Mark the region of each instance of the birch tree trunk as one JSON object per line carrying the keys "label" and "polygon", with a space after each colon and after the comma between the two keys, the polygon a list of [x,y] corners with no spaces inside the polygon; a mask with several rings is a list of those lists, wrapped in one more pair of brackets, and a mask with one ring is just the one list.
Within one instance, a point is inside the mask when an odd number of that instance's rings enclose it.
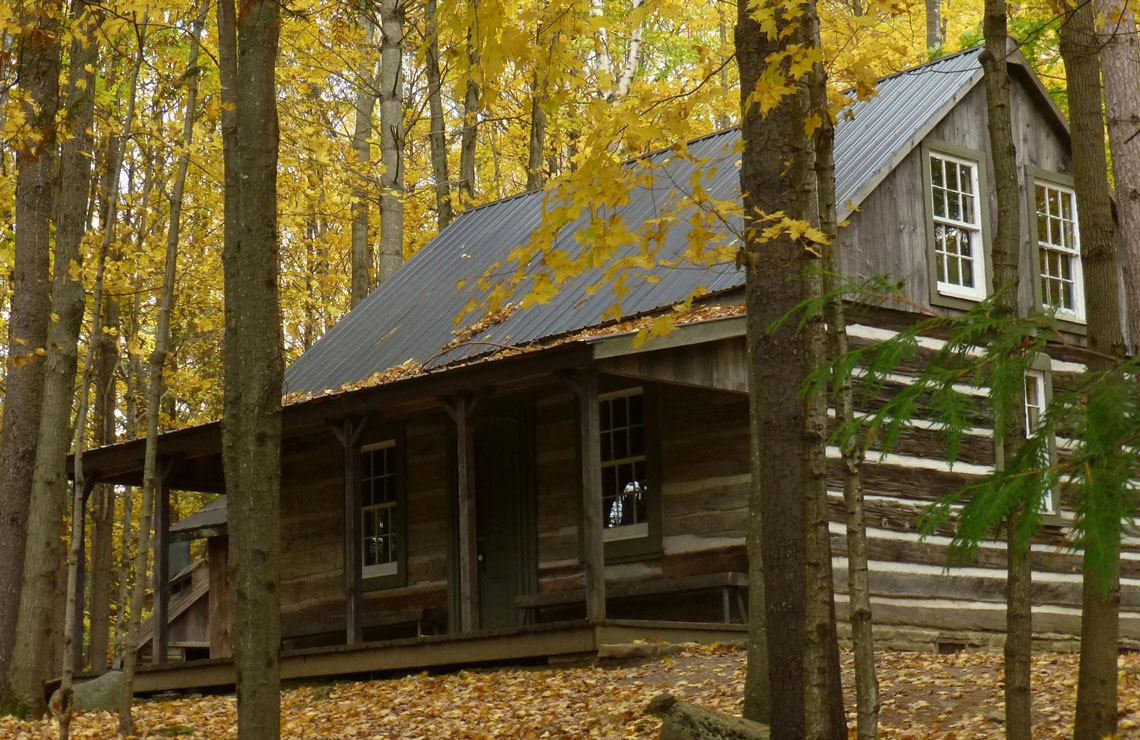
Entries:
{"label": "birch tree trunk", "polygon": [[1105,18],[1106,32],[1100,51],[1113,173],[1117,196],[1116,204],[1120,227],[1121,262],[1125,283],[1125,309],[1128,345],[1133,354],[1140,352],[1140,136],[1136,136],[1140,129],[1140,47],[1137,42],[1137,26],[1134,14],[1127,4],[1113,0],[1097,0],[1096,12]]}
{"label": "birch tree trunk", "polygon": [[[358,88],[354,107],[355,113],[352,147],[360,170],[353,198],[352,211],[353,216],[351,236],[351,278],[350,305],[355,306],[368,295],[373,286],[372,271],[374,261],[370,238],[369,200],[371,196],[368,175],[371,165],[372,118],[377,97],[376,92],[379,60],[372,63],[364,64],[358,72]],[[360,23],[370,51],[375,34],[375,26],[367,13],[360,13]]]}
{"label": "birch tree trunk", "polygon": [[[992,248],[993,282],[997,310],[1007,318],[1019,315],[1018,295],[1021,239],[1021,205],[1017,171],[1017,157],[1012,132],[1009,76],[1007,62],[1009,52],[1006,0],[986,0],[983,23],[985,49],[982,58],[987,107],[988,129],[997,200],[995,232]],[[1012,740],[1030,740],[1032,728],[1030,681],[1032,646],[1032,569],[1028,544],[1022,541],[1020,532],[1022,519],[1029,513],[1021,506],[1012,510],[1007,521],[1007,625],[1004,649],[1006,737]],[[1025,417],[1020,411],[1010,414],[999,435],[1004,460],[1012,460],[1025,442]],[[1018,410],[1024,407],[1023,390],[1018,396]]]}
{"label": "birch tree trunk", "polygon": [[437,224],[441,231],[451,222],[453,215],[451,200],[451,186],[448,165],[445,124],[442,103],[442,84],[439,59],[439,48],[437,10],[437,0],[425,0],[425,28],[426,42],[425,61],[428,86],[428,97],[430,121],[430,156],[436,196]]}
{"label": "birch tree trunk", "polygon": [[405,17],[405,7],[402,0],[381,0],[380,6],[382,39],[381,47],[380,94],[380,138],[382,167],[380,204],[381,208],[381,227],[378,280],[382,282],[390,278],[403,263],[404,221],[404,172],[403,149],[405,140],[402,60]]}
{"label": "birch tree trunk", "polygon": [[59,36],[64,4],[58,1],[29,4],[33,14],[23,18],[16,59],[20,84],[32,106],[24,111],[37,138],[24,140],[16,151],[15,246],[2,420],[0,424],[0,561],[6,564],[0,571],[0,709],[20,709],[13,702],[27,707],[25,694],[11,686],[10,668],[16,636],[25,549],[45,368],[36,351],[44,351],[49,321],[49,274],[50,224],[56,156],[55,117],[59,100],[58,80],[61,54]]}
{"label": "birch tree trunk", "polygon": [[[1085,285],[1088,344],[1093,353],[1088,366],[1095,371],[1108,368],[1112,358],[1124,356],[1124,343],[1119,320],[1118,273],[1115,250],[1116,238],[1104,143],[1106,135],[1101,104],[1101,73],[1098,55],[1100,41],[1095,30],[1095,9],[1086,3],[1067,10],[1060,28],[1060,51],[1065,64],[1070,110],[1074,183],[1080,216],[1078,228]],[[1082,598],[1081,644],[1074,740],[1096,740],[1116,734],[1117,723],[1118,642],[1120,589],[1119,574],[1119,535],[1115,533],[1113,541],[1097,543],[1102,554],[1108,552],[1116,564],[1106,584],[1098,581],[1086,545]]]}
{"label": "birch tree trunk", "polygon": [[276,106],[275,66],[278,46],[279,4],[270,0],[253,0],[242,5],[242,15],[236,19],[233,0],[219,2],[219,51],[223,99],[235,107],[223,115],[223,147],[225,168],[224,273],[225,304],[223,461],[230,511],[230,566],[236,596],[233,625],[237,689],[239,740],[274,740],[280,736],[280,605],[279,601],[281,392],[283,371],[282,340],[278,293],[278,263],[276,178],[279,136]]}

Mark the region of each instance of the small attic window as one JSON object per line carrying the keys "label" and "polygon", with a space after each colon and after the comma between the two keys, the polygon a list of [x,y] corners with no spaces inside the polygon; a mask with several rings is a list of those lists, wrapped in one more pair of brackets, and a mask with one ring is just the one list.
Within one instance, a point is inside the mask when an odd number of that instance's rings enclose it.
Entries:
{"label": "small attic window", "polygon": [[943,296],[971,301],[981,300],[987,295],[987,280],[983,233],[982,204],[978,161],[952,155],[938,151],[929,151],[928,156],[928,188],[932,241],[933,272],[937,293]]}

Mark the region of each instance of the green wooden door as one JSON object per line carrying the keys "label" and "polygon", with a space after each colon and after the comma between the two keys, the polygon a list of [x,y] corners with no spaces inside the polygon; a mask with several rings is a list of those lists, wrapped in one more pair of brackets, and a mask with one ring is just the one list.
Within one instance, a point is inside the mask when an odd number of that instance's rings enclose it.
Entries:
{"label": "green wooden door", "polygon": [[521,592],[523,581],[524,542],[523,537],[524,447],[520,420],[513,416],[487,416],[477,420],[475,427],[476,518],[479,559],[479,600],[482,629],[512,626],[518,624],[518,613],[513,604],[513,598]]}

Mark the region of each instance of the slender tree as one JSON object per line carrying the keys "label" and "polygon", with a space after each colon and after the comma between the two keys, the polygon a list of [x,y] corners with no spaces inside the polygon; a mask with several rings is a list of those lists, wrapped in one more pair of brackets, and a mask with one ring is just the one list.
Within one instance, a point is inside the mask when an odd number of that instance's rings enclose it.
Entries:
{"label": "slender tree", "polygon": [[402,57],[404,44],[405,9],[404,0],[380,0],[381,21],[380,132],[381,160],[382,166],[380,203],[381,219],[378,280],[384,281],[391,277],[403,263],[404,221],[404,141],[405,137]]}
{"label": "slender tree", "polygon": [[[997,205],[995,232],[991,249],[996,310],[1005,317],[1015,318],[1019,315],[1018,294],[1021,240],[1020,225],[1021,204],[1017,172],[1017,157],[1012,133],[1009,74],[1007,60],[1009,53],[1006,4],[1004,0],[986,0],[983,23],[985,50],[982,56],[990,147],[994,170]],[[1023,503],[1011,509],[1007,524],[1007,633],[1004,649],[1005,675],[1006,736],[1011,740],[1029,740],[1032,732],[1030,681],[1032,641],[1032,568],[1028,543],[1023,540],[1022,520],[1031,514]],[[1003,460],[1014,460],[1025,440],[1024,391],[1022,387],[1016,413],[997,415],[995,424]]]}
{"label": "slender tree", "polygon": [[1096,12],[1105,19],[1105,37],[1100,47],[1100,57],[1103,75],[1109,140],[1112,154],[1112,166],[1117,195],[1116,204],[1119,219],[1121,255],[1119,261],[1123,267],[1125,286],[1124,303],[1127,320],[1129,347],[1134,355],[1140,350],[1140,135],[1140,54],[1135,16],[1129,4],[1123,0],[1097,0]]}
{"label": "slender tree", "polygon": [[223,460],[230,510],[230,565],[236,599],[234,615],[235,667],[237,672],[238,736],[241,740],[276,739],[280,734],[279,608],[281,395],[283,370],[281,325],[278,294],[277,189],[278,128],[275,73],[279,26],[279,4],[271,0],[241,0],[241,13],[235,13],[234,0],[221,0],[218,7],[219,53],[224,101],[233,107],[223,113],[223,149],[225,170],[223,258],[225,297]]}
{"label": "slender tree", "polygon": [[[129,734],[134,729],[131,709],[137,653],[137,626],[145,580],[151,510],[159,488],[157,450],[159,419],[163,390],[163,371],[168,355],[183,201],[193,139],[200,69],[198,65],[200,38],[207,19],[209,3],[203,0],[192,26],[186,74],[186,101],[184,106],[181,150],[176,167],[171,195],[162,285],[153,351],[148,362],[146,401],[146,442],[144,454],[143,489],[143,520],[139,528],[136,574],[124,661],[124,668],[119,710],[121,734]],[[152,648],[158,648],[156,640]]]}
{"label": "slender tree", "polygon": [[941,0],[925,0],[926,16],[926,36],[928,53],[936,53],[941,51],[943,43]]}
{"label": "slender tree", "polygon": [[482,94],[476,73],[480,63],[479,43],[481,31],[479,25],[479,0],[469,0],[469,22],[466,55],[467,68],[463,102],[463,122],[460,139],[460,156],[459,189],[461,197],[469,202],[474,198],[475,188],[475,165],[480,107]]}
{"label": "slender tree", "polygon": [[354,109],[354,121],[352,148],[356,156],[356,163],[360,170],[353,196],[352,209],[353,216],[351,238],[351,275],[350,302],[353,307],[366,297],[373,287],[373,251],[370,239],[369,203],[371,198],[368,173],[371,167],[372,120],[376,102],[380,59],[370,57],[376,29],[370,13],[360,12],[359,25],[365,41],[366,59],[357,72],[357,88]]}
{"label": "slender tree", "polygon": [[440,65],[439,37],[436,0],[425,0],[425,63],[428,88],[430,157],[436,198],[437,225],[441,231],[452,221],[451,186],[448,164],[448,151],[442,100],[442,83]]}
{"label": "slender tree", "polygon": [[61,54],[59,37],[63,14],[62,1],[23,3],[17,54],[18,79],[25,96],[26,132],[20,137],[16,153],[15,250],[8,324],[9,332],[0,440],[0,561],[6,565],[0,569],[0,708],[13,708],[12,701],[27,706],[27,698],[10,687],[9,674],[16,635],[27,531],[45,366],[42,361],[49,322],[49,241],[53,180],[56,158],[55,118],[59,100],[58,80]]}
{"label": "slender tree", "polygon": [[[1124,346],[1120,323],[1117,284],[1116,236],[1104,143],[1106,138],[1101,95],[1100,43],[1095,30],[1095,8],[1090,2],[1065,7],[1060,30],[1060,51],[1065,65],[1071,127],[1074,184],[1080,216],[1078,228],[1084,277],[1090,365],[1092,370],[1108,370],[1114,357],[1123,357]],[[1120,533],[1084,543],[1084,575],[1082,589],[1081,644],[1074,740],[1097,740],[1114,735],[1117,728],[1117,696],[1120,587],[1119,565]],[[1095,564],[1099,561],[1112,564],[1108,577],[1097,577]]]}

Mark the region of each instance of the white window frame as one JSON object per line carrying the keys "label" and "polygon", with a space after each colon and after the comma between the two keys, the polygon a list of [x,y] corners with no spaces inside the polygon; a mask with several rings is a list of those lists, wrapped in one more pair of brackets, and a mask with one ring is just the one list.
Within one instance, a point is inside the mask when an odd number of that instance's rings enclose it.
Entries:
{"label": "white window frame", "polygon": [[[370,578],[396,575],[399,571],[399,555],[393,561],[371,565],[364,564],[364,553],[368,551],[365,545],[367,535],[364,530],[365,515],[367,511],[382,509],[392,509],[391,520],[393,524],[398,521],[398,508],[400,503],[397,495],[396,500],[382,504],[364,505],[362,500],[359,512],[361,519],[361,566],[363,578]],[[394,449],[397,445],[396,440],[391,439],[360,447],[359,455],[363,455],[380,449]],[[392,532],[397,538],[403,536],[403,532]],[[370,480],[361,476],[361,485]]]}
{"label": "white window frame", "polygon": [[[1032,405],[1027,392],[1024,399],[1025,429],[1025,435],[1027,439],[1035,434],[1047,409],[1049,400],[1048,393],[1048,381],[1046,371],[1037,369],[1026,370],[1025,377],[1027,389],[1031,382],[1035,390],[1036,403]],[[1047,515],[1053,515],[1057,514],[1056,492],[1051,491],[1049,496],[1044,499],[1041,512]],[[1048,464],[1054,464],[1054,445],[1049,444]],[[1037,410],[1037,424],[1032,423],[1031,410]]]}
{"label": "white window frame", "polygon": [[[947,253],[939,250],[937,230],[940,225],[967,231],[971,252],[970,258],[956,257],[960,259],[969,259],[973,268],[973,287],[967,287],[954,283],[945,282],[937,279],[937,263],[932,271],[938,293],[944,296],[972,301],[984,300],[988,292],[988,274],[986,262],[983,210],[983,195],[980,191],[979,162],[973,159],[952,155],[935,149],[925,151],[928,160],[929,180],[926,184],[929,201],[930,216],[933,222],[931,256],[935,260],[943,260],[946,265],[945,273],[949,274]],[[967,194],[960,190],[954,191],[973,200],[973,222],[968,222],[937,215],[934,204],[934,168],[936,164],[941,167],[943,175],[943,185],[941,189],[946,190],[945,167],[943,163],[951,163],[969,168],[972,193]]]}
{"label": "white window frame", "polygon": [[[646,476],[648,480],[648,425],[646,421],[645,397],[643,388],[639,386],[597,395],[599,404],[621,398],[626,398],[638,395],[642,396],[642,417],[641,426],[643,430],[643,451],[641,455],[601,462],[603,477],[607,470],[618,465],[640,462],[646,467]],[[607,527],[603,518],[603,541],[606,542],[644,538],[649,536],[649,503],[646,499],[646,521],[613,527]],[[601,444],[601,434],[605,431],[599,427],[599,435],[598,444]],[[627,422],[626,429],[630,428]],[[652,495],[651,491],[646,495]]]}
{"label": "white window frame", "polygon": [[[1056,317],[1076,323],[1084,324],[1086,320],[1085,293],[1083,277],[1083,265],[1080,248],[1079,223],[1079,212],[1074,188],[1039,177],[1033,180],[1033,221],[1036,232],[1037,262],[1038,266],[1037,287],[1043,309],[1055,309]],[[1049,233],[1042,234],[1037,226],[1037,221],[1041,214],[1037,207],[1037,188],[1044,188],[1046,192],[1045,202],[1047,210],[1050,201],[1048,195],[1049,190],[1055,191],[1069,199],[1072,215],[1072,245],[1055,244],[1048,239]],[[1068,256],[1073,284],[1073,309],[1055,307],[1047,302],[1044,287],[1046,265],[1042,257],[1042,252],[1051,252]],[[1047,220],[1051,218],[1064,218],[1060,215],[1052,214],[1047,211],[1045,215]],[[1048,276],[1052,281],[1060,278],[1056,276]]]}

